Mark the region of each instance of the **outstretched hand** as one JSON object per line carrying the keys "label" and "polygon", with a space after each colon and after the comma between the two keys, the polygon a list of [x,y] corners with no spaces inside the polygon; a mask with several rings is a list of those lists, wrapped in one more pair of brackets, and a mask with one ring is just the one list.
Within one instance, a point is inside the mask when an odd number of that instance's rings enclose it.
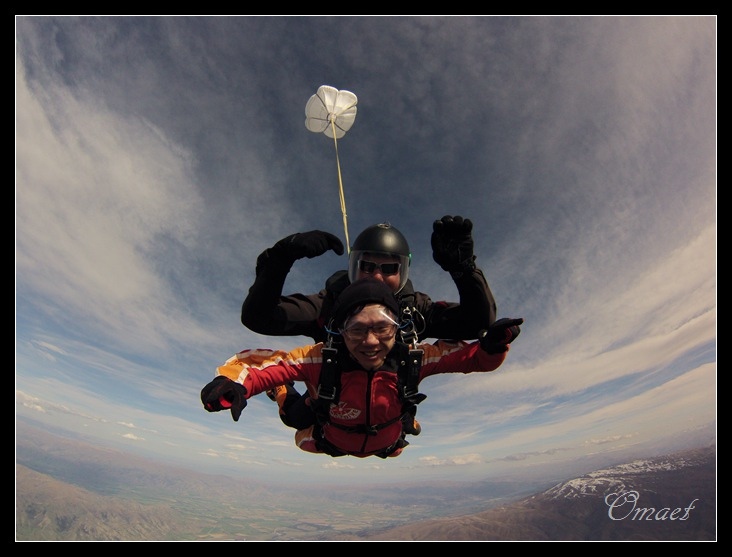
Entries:
{"label": "outstretched hand", "polygon": [[340,239],[336,236],[330,233],[318,230],[314,230],[308,232],[292,234],[278,242],[272,247],[284,255],[294,260],[305,258],[313,258],[322,255],[328,250],[332,250],[338,255],[344,254],[344,246]]}
{"label": "outstretched hand", "polygon": [[520,332],[520,325],[524,323],[524,318],[502,318],[493,323],[487,330],[480,331],[479,340],[482,349],[489,354],[496,354],[506,352],[509,344],[519,336]]}
{"label": "outstretched hand", "polygon": [[446,272],[469,271],[475,268],[475,257],[473,252],[474,244],[472,236],[473,225],[471,219],[464,219],[460,216],[443,216],[442,219],[434,221],[431,242],[434,260]]}
{"label": "outstretched hand", "polygon": [[247,405],[246,395],[247,391],[243,385],[223,376],[218,376],[204,387],[201,392],[201,398],[204,408],[209,412],[215,412],[230,409],[233,420],[237,422],[243,410]]}

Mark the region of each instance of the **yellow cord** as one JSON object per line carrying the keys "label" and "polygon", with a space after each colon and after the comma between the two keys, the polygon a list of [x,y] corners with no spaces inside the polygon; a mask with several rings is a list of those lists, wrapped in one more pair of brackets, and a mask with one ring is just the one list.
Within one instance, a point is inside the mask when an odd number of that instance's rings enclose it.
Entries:
{"label": "yellow cord", "polygon": [[339,159],[336,135],[335,123],[335,119],[331,119],[331,126],[332,124],[334,142],[336,154],[338,178],[339,184],[339,194],[345,234],[347,254],[350,255],[350,244],[348,232],[346,207]]}

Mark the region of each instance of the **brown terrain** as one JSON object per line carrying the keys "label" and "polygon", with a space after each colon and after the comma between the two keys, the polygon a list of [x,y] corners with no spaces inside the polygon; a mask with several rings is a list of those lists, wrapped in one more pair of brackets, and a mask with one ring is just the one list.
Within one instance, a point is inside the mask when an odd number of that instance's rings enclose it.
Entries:
{"label": "brown terrain", "polygon": [[[716,541],[716,447],[708,447],[602,470],[529,493],[520,483],[491,483],[411,487],[331,493],[323,488],[294,492],[225,477],[160,466],[156,463],[39,433],[28,443],[18,441],[16,448],[16,541],[183,541],[230,540],[269,541]],[[643,513],[614,520],[609,516],[606,494],[637,492],[636,508]]]}

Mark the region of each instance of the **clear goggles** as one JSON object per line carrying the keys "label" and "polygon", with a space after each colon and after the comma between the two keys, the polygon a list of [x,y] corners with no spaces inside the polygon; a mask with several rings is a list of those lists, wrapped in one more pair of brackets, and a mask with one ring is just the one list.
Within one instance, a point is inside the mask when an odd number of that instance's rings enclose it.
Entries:
{"label": "clear goggles", "polygon": [[[373,333],[378,340],[388,340],[394,337],[398,328],[398,324],[390,310],[386,309],[384,306],[380,306],[369,307],[348,319],[344,327],[340,331],[343,337],[350,341],[360,342],[364,340],[368,337],[369,333]],[[369,324],[354,318],[357,316],[362,317],[371,318]]]}

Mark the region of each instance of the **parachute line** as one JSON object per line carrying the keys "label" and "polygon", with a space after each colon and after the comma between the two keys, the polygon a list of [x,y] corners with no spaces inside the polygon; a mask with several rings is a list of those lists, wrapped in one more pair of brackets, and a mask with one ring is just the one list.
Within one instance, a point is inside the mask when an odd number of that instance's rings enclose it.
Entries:
{"label": "parachute line", "polygon": [[[339,158],[337,140],[335,130],[334,131],[333,137],[336,155],[338,179],[339,185],[339,194],[341,210],[345,235],[347,250],[347,255],[350,255],[350,244],[348,230],[346,206]],[[332,124],[335,128],[335,123],[333,120]]]}

